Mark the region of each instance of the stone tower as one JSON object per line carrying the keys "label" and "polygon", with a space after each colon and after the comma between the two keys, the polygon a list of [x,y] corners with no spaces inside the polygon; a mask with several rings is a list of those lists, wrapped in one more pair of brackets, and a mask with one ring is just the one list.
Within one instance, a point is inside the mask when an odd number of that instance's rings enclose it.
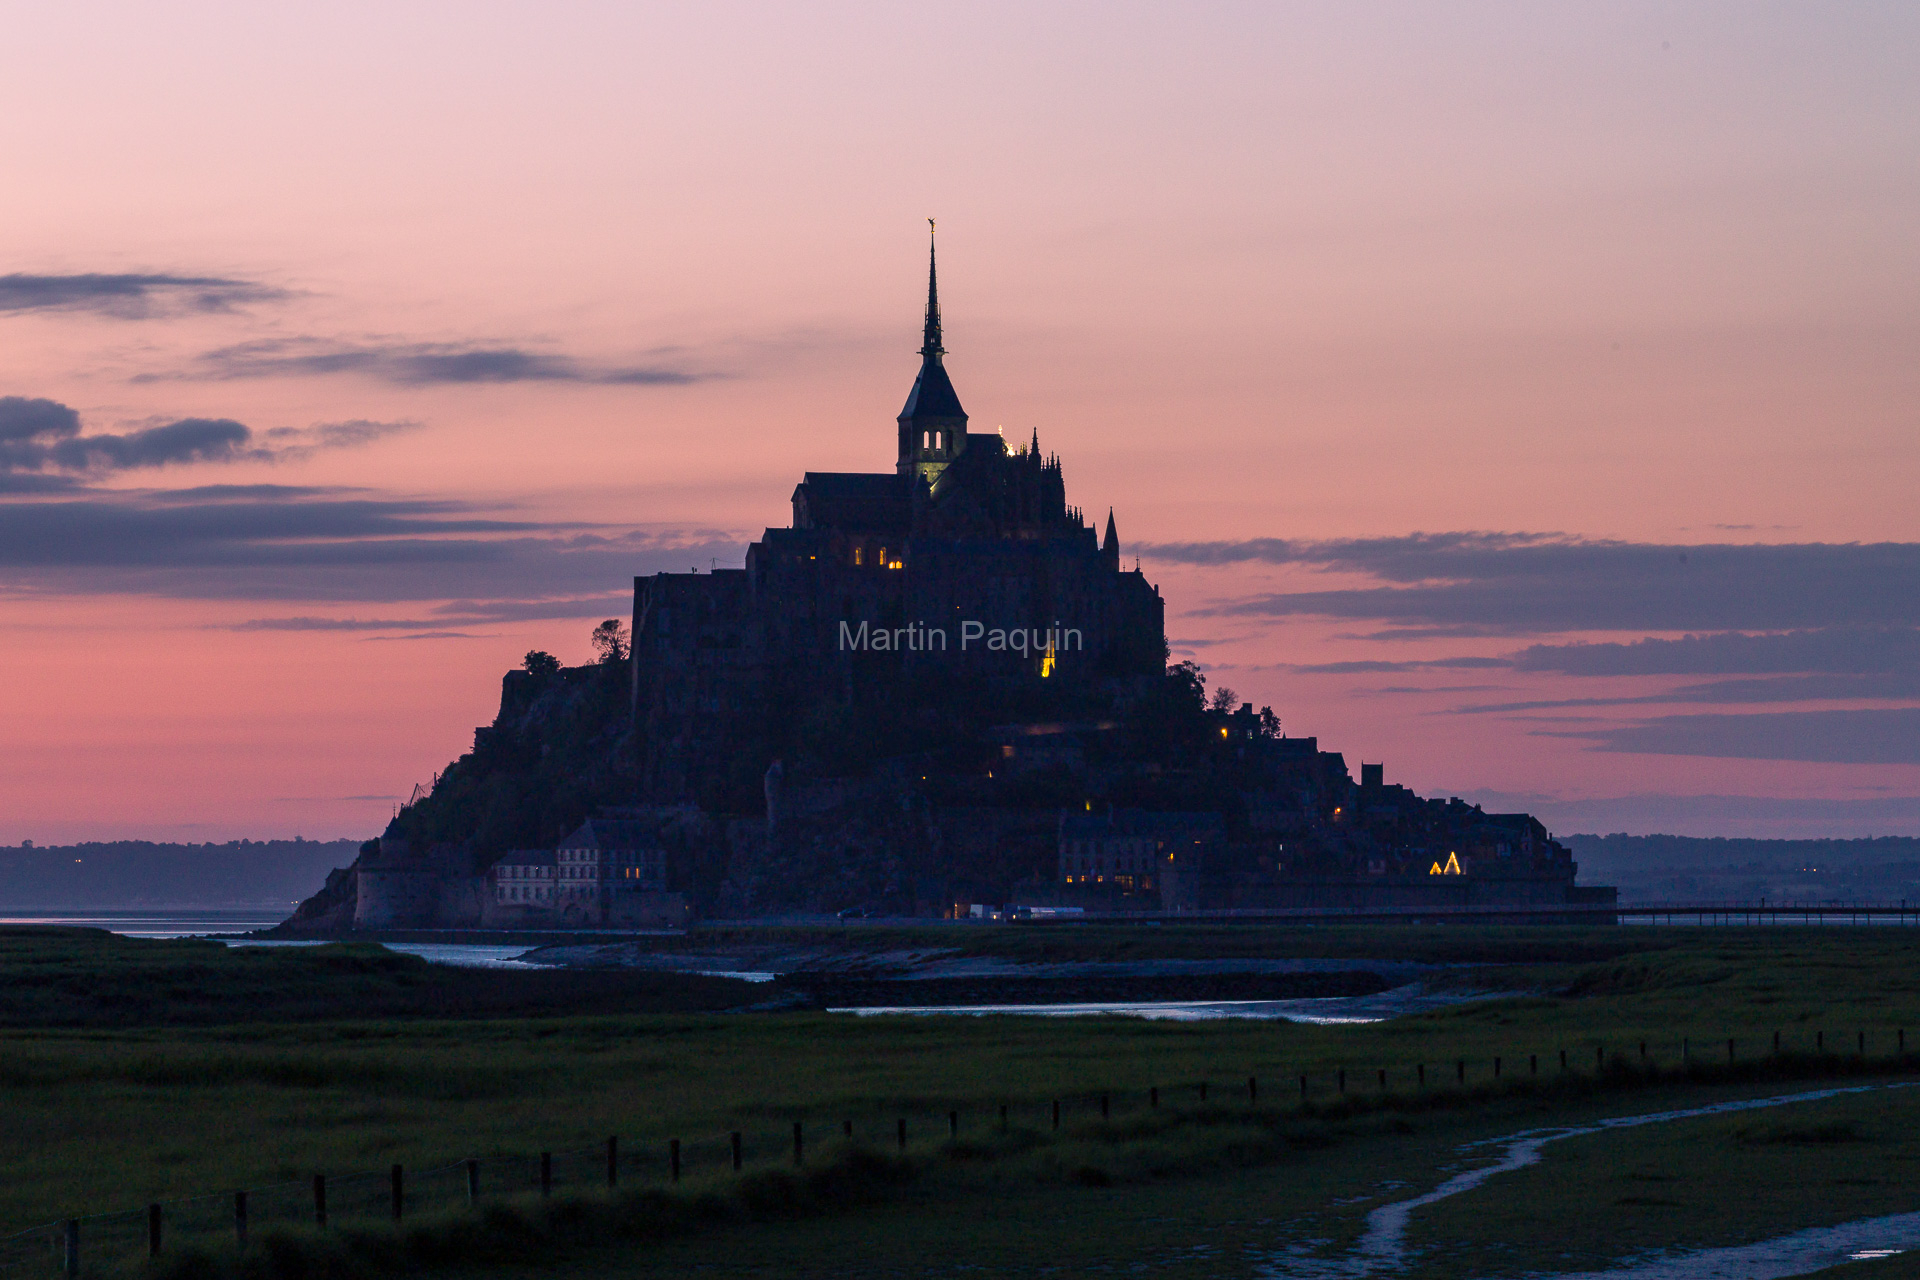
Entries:
{"label": "stone tower", "polygon": [[946,468],[965,451],[967,444],[967,418],[944,366],[935,254],[930,242],[928,296],[923,333],[922,364],[898,421],[898,475],[919,477],[936,489]]}

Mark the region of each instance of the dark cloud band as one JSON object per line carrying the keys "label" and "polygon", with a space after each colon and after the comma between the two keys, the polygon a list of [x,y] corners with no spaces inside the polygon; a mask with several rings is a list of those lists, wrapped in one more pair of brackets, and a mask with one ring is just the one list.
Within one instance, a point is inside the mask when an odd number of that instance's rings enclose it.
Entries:
{"label": "dark cloud band", "polygon": [[1506,635],[1574,631],[1734,631],[1920,625],[1920,543],[1840,544],[1665,545],[1586,540],[1559,535],[1462,533],[1324,542],[1298,542],[1270,539],[1225,543],[1152,544],[1138,548],[1144,558],[1195,565],[1286,564],[1356,574],[1383,584],[1332,590],[1272,593],[1217,603],[1195,611],[1201,615],[1268,617],[1315,616],[1383,622],[1414,629],[1481,628]]}
{"label": "dark cloud band", "polygon": [[[532,351],[517,347],[419,343],[343,344],[309,338],[261,340],[206,352],[182,377],[236,379],[354,375],[406,386],[539,382],[557,382],[636,386],[675,386],[706,380],[713,375],[664,364],[617,366],[600,365],[567,356]],[[156,381],[167,375],[148,374],[135,381]]]}
{"label": "dark cloud band", "polygon": [[1869,764],[1920,764],[1920,708],[1879,709],[1683,715],[1662,717],[1640,723],[1553,735],[1591,739],[1596,751],[1824,763]]}
{"label": "dark cloud band", "polygon": [[126,319],[142,319],[181,310],[205,312],[228,311],[242,304],[274,300],[286,296],[285,291],[249,281],[218,277],[159,274],[112,274],[96,273],[49,275],[14,273],[0,276],[0,313],[47,311],[89,311]]}

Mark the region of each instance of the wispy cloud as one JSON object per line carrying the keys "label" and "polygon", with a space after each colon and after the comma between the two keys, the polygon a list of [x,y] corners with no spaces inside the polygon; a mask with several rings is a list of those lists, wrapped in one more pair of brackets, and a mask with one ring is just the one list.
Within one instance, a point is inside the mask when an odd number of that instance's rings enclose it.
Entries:
{"label": "wispy cloud", "polygon": [[249,281],[221,277],[162,274],[90,273],[49,275],[14,273],[0,276],[0,313],[55,311],[86,311],[124,319],[145,319],[181,311],[212,312],[230,311],[244,304],[278,300],[288,295],[285,290]]}
{"label": "wispy cloud", "polygon": [[[51,593],[127,593],[198,599],[381,604],[459,601],[452,607],[404,617],[376,614],[399,629],[436,630],[531,618],[621,615],[630,597],[618,587],[639,574],[741,560],[741,541],[709,530],[638,530],[521,519],[455,501],[297,487],[209,486],[191,491],[91,491],[83,497],[0,504],[0,591]],[[259,619],[259,629],[313,629],[314,622]]]}
{"label": "wispy cloud", "polygon": [[358,376],[405,386],[534,382],[561,382],[638,386],[679,386],[713,378],[719,375],[662,361],[634,364],[605,364],[508,345],[402,342],[348,343],[309,337],[258,340],[205,352],[187,371],[141,374],[134,381],[156,381],[179,377],[216,380],[292,377]]}
{"label": "wispy cloud", "polygon": [[249,461],[276,462],[303,459],[322,449],[354,447],[419,424],[362,420],[319,424],[305,428],[275,428],[258,437],[248,426],[231,419],[183,418],[122,433],[81,434],[81,420],[75,409],[50,399],[8,396],[0,398],[0,492],[54,492],[77,487],[77,476],[190,463]]}

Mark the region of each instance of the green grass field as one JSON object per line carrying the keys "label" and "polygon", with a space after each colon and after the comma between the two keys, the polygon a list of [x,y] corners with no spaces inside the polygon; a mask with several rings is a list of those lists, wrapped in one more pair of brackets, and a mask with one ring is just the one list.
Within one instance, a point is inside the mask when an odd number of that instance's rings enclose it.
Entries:
{"label": "green grass field", "polygon": [[[1896,1084],[1899,1032],[1920,1036],[1920,937],[1895,929],[1471,930],[1176,930],[968,931],[968,942],[1034,958],[1209,954],[1375,956],[1451,963],[1445,982],[1514,994],[1378,1024],[1152,1023],[1128,1019],[854,1017],[709,1011],[742,1002],[733,984],[644,983],[561,996],[572,974],[490,996],[463,977],[355,948],[263,953],[9,930],[0,952],[0,1230],[247,1187],[288,1220],[305,1212],[307,1178],[324,1171],[336,1185],[331,1244],[294,1232],[313,1275],[435,1269],[451,1274],[927,1274],[965,1268],[1077,1274],[1142,1263],[1164,1275],[1250,1275],[1298,1239],[1352,1240],[1367,1207],[1435,1184],[1461,1144],[1536,1126],[1848,1082]],[[1650,1247],[1741,1242],[1816,1223],[1920,1207],[1920,1089],[1871,1092],[1843,1102],[1570,1139],[1535,1165],[1422,1212],[1411,1231],[1424,1275],[1492,1275],[1596,1263]],[[420,1233],[439,1233],[405,1256],[381,1223],[387,1166],[416,1170]],[[726,1134],[742,1131],[750,1174],[789,1168],[793,1122],[806,1131],[808,1185],[770,1184],[743,1200],[728,1162]],[[905,1164],[833,1180],[841,1124],[890,1161],[901,1117],[911,1136]],[[425,1172],[471,1156],[496,1207],[492,1225],[458,1208],[464,1174]],[[232,1257],[219,1202],[179,1213],[174,1253],[201,1222],[218,1261]],[[557,1218],[529,1196],[532,1154],[560,1152]],[[667,1139],[681,1139],[686,1176],[677,1196],[639,1204],[640,1191],[665,1189]],[[621,1136],[623,1200],[606,1199],[599,1142]],[[1768,1138],[1769,1126],[1848,1133],[1835,1141]],[[254,1250],[254,1274],[293,1274],[287,1267]]]}

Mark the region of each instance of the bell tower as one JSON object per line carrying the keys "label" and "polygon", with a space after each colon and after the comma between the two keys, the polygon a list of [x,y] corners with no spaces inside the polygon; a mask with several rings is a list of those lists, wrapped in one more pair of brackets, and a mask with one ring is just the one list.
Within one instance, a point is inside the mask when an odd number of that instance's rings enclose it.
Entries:
{"label": "bell tower", "polygon": [[904,476],[919,475],[934,487],[947,466],[965,450],[967,442],[967,417],[944,367],[941,325],[937,293],[937,264],[931,239],[935,222],[930,217],[929,287],[923,334],[922,365],[899,419],[897,472]]}

